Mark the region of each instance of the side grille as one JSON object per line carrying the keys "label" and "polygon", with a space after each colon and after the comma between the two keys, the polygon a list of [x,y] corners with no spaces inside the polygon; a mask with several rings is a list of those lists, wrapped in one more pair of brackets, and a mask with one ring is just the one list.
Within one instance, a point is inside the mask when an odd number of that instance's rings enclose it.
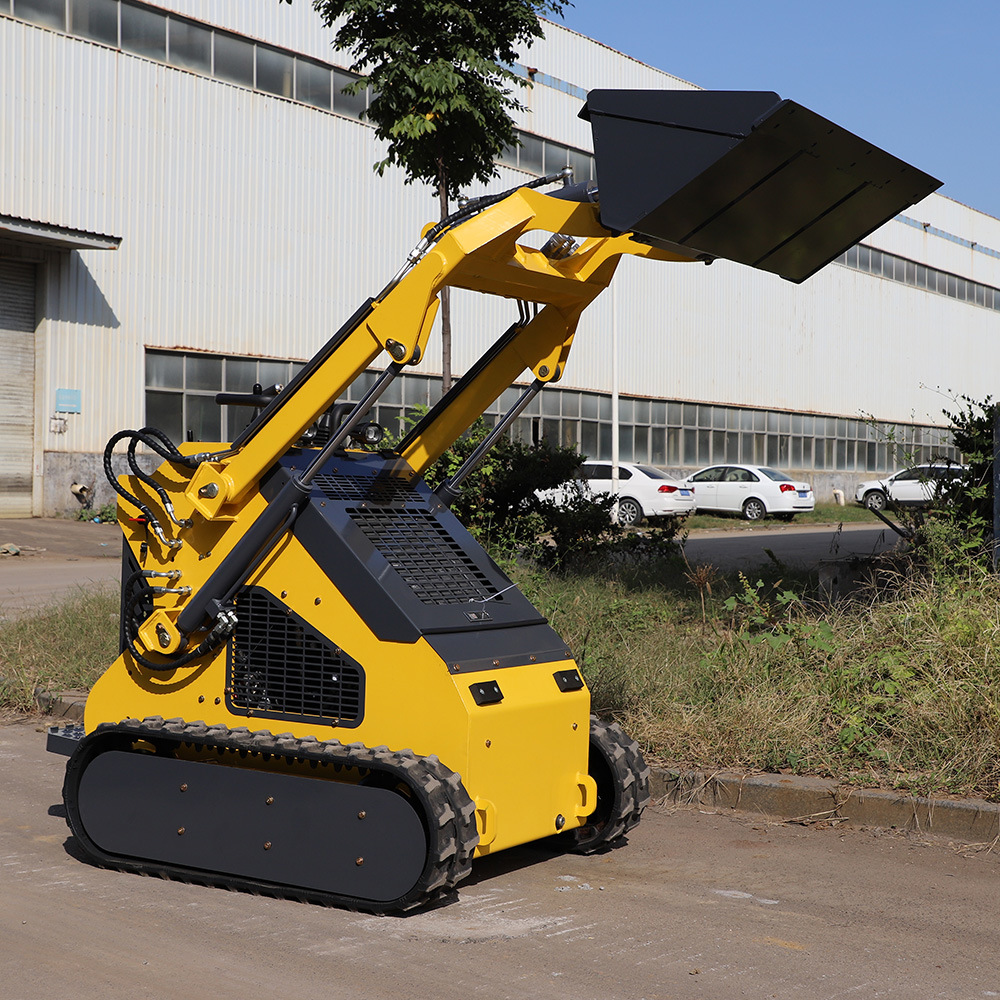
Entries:
{"label": "side grille", "polygon": [[435,605],[461,604],[494,597],[498,591],[472,560],[428,511],[418,509],[376,508],[348,508],[346,512],[367,538],[424,604]]}
{"label": "side grille", "polygon": [[358,725],[363,714],[364,670],[359,664],[313,630],[269,593],[259,588],[247,588],[239,594],[236,603],[238,623],[229,648],[229,700],[232,707],[251,714],[280,718],[313,718],[346,725]]}
{"label": "side grille", "polygon": [[419,503],[425,500],[409,481],[399,476],[353,477],[325,474],[321,474],[314,477],[313,484],[331,500],[353,502],[366,502],[378,505],[384,505],[409,502]]}

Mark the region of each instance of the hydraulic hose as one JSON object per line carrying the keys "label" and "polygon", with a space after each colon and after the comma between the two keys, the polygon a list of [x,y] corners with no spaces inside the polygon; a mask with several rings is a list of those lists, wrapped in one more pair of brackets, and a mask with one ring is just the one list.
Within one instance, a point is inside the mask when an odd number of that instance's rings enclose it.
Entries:
{"label": "hydraulic hose", "polygon": [[[113,435],[106,445],[103,461],[105,476],[116,493],[137,508],[162,544],[169,548],[178,548],[182,543],[177,539],[167,539],[159,520],[146,505],[119,483],[112,467],[112,457],[114,449],[118,442],[126,439],[130,442],[126,455],[129,466],[134,475],[156,492],[172,522],[179,527],[189,527],[190,521],[179,521],[175,516],[173,506],[165,490],[138,466],[135,454],[136,445],[141,442],[166,460],[190,465],[193,456],[184,456],[166,434],[157,428],[147,426],[137,430],[123,430]],[[206,456],[196,456],[199,461]]]}

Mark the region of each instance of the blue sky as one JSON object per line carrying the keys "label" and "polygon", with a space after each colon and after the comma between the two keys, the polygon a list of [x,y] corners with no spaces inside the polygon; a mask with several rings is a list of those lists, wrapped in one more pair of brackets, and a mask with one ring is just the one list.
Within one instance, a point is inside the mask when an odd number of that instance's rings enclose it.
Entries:
{"label": "blue sky", "polygon": [[708,89],[772,90],[811,109],[944,181],[940,193],[1000,218],[1000,0],[837,0],[686,0],[577,0],[563,15],[563,24],[651,65]]}

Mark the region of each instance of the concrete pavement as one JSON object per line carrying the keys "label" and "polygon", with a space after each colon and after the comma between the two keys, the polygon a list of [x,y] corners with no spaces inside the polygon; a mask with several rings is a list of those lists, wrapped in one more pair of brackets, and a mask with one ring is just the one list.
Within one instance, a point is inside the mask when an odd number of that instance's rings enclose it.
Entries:
{"label": "concrete pavement", "polygon": [[388,1000],[689,1000],[882,998],[886,1000],[978,1000],[1000,994],[997,882],[1000,856],[986,849],[963,849],[935,838],[870,831],[846,833],[838,824],[769,823],[763,818],[702,807],[653,806],[622,848],[587,857],[559,854],[536,844],[480,859],[450,904],[406,917],[379,917],[104,870],[82,861],[65,822],[60,796],[65,760],[44,752],[44,733],[25,723],[0,727],[0,760],[5,776],[0,805],[0,996],[29,1000],[68,996],[121,1000],[176,998],[209,994],[215,1000],[284,996]]}
{"label": "concrete pavement", "polygon": [[0,554],[0,621],[16,617],[31,609],[86,588],[116,586],[120,577],[121,535],[116,524],[100,524],[63,519],[39,519],[0,519],[0,549],[16,547],[19,554]]}

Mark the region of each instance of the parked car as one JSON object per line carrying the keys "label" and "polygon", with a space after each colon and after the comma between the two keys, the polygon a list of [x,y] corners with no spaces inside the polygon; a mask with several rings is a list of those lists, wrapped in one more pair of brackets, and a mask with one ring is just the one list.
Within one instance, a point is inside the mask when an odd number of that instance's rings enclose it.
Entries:
{"label": "parked car", "polygon": [[907,506],[923,506],[931,501],[948,481],[961,477],[966,472],[966,467],[958,464],[941,462],[923,464],[904,470],[884,479],[862,482],[856,489],[855,502],[872,510],[882,510],[890,500],[897,504]]}
{"label": "parked car", "polygon": [[683,483],[696,489],[697,511],[711,513],[728,512],[741,514],[746,520],[755,521],[771,515],[784,520],[791,520],[795,513],[814,510],[815,501],[813,490],[808,483],[794,480],[782,472],[769,468],[743,464],[719,464],[702,469],[688,477]]}
{"label": "parked car", "polygon": [[[617,514],[619,523],[628,526],[638,525],[644,518],[679,515],[692,512],[695,507],[694,489],[689,485],[678,483],[659,470],[650,466],[620,462],[618,474],[619,480]],[[587,460],[581,466],[579,479],[552,490],[537,491],[538,497],[564,504],[573,489],[599,496],[612,495],[612,466],[610,462]]]}

